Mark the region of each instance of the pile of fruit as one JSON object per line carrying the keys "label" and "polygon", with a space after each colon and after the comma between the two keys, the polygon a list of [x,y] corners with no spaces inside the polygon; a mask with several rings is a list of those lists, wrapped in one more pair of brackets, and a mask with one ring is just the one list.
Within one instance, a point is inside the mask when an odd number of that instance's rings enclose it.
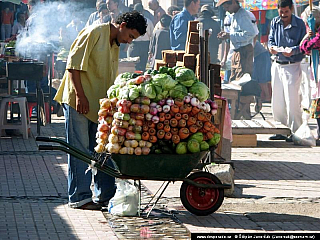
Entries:
{"label": "pile of fruit", "polygon": [[115,84],[108,90],[106,98],[100,100],[99,122],[97,136],[97,144],[95,151],[98,153],[106,152],[120,154],[127,154],[146,155],[150,153],[175,153],[179,154],[194,153],[208,150],[210,146],[216,146],[220,140],[220,134],[218,129],[214,125],[212,121],[213,114],[216,114],[218,106],[215,102],[209,99],[209,89],[204,83],[200,82],[196,79],[193,71],[182,67],[177,68],[160,68],[159,72],[155,71],[149,71],[143,74],[129,73],[120,74],[115,81]]}

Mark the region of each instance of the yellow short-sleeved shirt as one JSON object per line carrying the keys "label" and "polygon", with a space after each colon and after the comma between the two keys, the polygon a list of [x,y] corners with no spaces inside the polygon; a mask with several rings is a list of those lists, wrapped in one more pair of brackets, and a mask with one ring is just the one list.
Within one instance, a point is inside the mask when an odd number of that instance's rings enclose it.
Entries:
{"label": "yellow short-sleeved shirt", "polygon": [[119,48],[115,43],[111,46],[109,41],[110,37],[110,23],[100,25],[92,26],[85,28],[81,31],[72,45],[69,54],[65,73],[60,86],[54,99],[61,104],[61,103],[65,103],[76,109],[76,97],[74,88],[68,73],[68,69],[80,70],[80,77],[82,86],[85,94],[89,102],[89,112],[85,116],[90,120],[96,123],[98,119],[99,103],[99,99],[106,97],[107,91],[114,81],[117,75],[118,69]]}

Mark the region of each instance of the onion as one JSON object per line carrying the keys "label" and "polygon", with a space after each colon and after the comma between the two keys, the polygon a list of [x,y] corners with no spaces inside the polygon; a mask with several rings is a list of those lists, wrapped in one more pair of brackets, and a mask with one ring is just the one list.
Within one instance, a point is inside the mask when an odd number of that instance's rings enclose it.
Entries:
{"label": "onion", "polygon": [[206,111],[206,103],[204,102],[202,102],[199,104],[199,108],[205,111]]}
{"label": "onion", "polygon": [[151,103],[150,104],[150,108],[155,108],[157,105],[157,103],[153,102]]}
{"label": "onion", "polygon": [[190,102],[192,106],[197,106],[198,107],[200,103],[200,102],[197,98],[193,97],[195,98],[192,98]]}
{"label": "onion", "polygon": [[188,95],[184,97],[184,102],[186,103],[190,103],[191,99],[192,98]]}
{"label": "onion", "polygon": [[158,104],[156,107],[156,108],[158,112],[162,112],[162,106]]}
{"label": "onion", "polygon": [[145,116],[145,117],[147,121],[151,121],[151,120],[153,116],[151,113],[147,113]]}
{"label": "onion", "polygon": [[164,105],[162,109],[164,113],[166,113],[170,111],[170,106],[168,105]]}
{"label": "onion", "polygon": [[211,112],[212,115],[215,115],[217,113],[217,109],[212,109]]}
{"label": "onion", "polygon": [[174,105],[174,100],[172,99],[167,99],[166,104],[170,106]]}
{"label": "onion", "polygon": [[206,110],[204,111],[209,112],[210,112],[211,108],[209,103],[206,103]]}
{"label": "onion", "polygon": [[152,119],[153,124],[154,123],[158,123],[159,121],[159,117],[157,116],[153,116]]}
{"label": "onion", "polygon": [[150,112],[152,115],[156,115],[158,111],[157,110],[155,107],[151,107],[150,110]]}
{"label": "onion", "polygon": [[166,102],[166,99],[161,99],[163,100],[160,100],[158,104],[161,106],[164,106]]}

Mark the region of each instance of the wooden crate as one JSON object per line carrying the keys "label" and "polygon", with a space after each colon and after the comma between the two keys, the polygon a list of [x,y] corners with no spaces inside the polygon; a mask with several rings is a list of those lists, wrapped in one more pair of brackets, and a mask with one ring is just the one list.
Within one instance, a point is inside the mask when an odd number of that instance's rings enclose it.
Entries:
{"label": "wooden crate", "polygon": [[256,147],[257,145],[257,135],[255,134],[245,134],[241,135],[233,135],[233,138],[232,147]]}

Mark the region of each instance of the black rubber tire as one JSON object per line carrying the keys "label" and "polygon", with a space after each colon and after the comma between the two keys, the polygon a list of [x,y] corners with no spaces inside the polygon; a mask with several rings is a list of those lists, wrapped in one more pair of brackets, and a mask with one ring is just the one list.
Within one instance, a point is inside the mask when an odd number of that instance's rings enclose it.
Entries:
{"label": "black rubber tire", "polygon": [[[224,199],[224,189],[200,188],[192,185],[186,182],[183,182],[180,189],[180,198],[183,205],[188,211],[198,216],[205,216],[210,214],[218,210],[222,203]],[[199,183],[207,184],[211,183],[212,184],[221,184],[221,181],[214,175],[208,172],[195,172],[188,176],[188,179],[192,180]]]}

